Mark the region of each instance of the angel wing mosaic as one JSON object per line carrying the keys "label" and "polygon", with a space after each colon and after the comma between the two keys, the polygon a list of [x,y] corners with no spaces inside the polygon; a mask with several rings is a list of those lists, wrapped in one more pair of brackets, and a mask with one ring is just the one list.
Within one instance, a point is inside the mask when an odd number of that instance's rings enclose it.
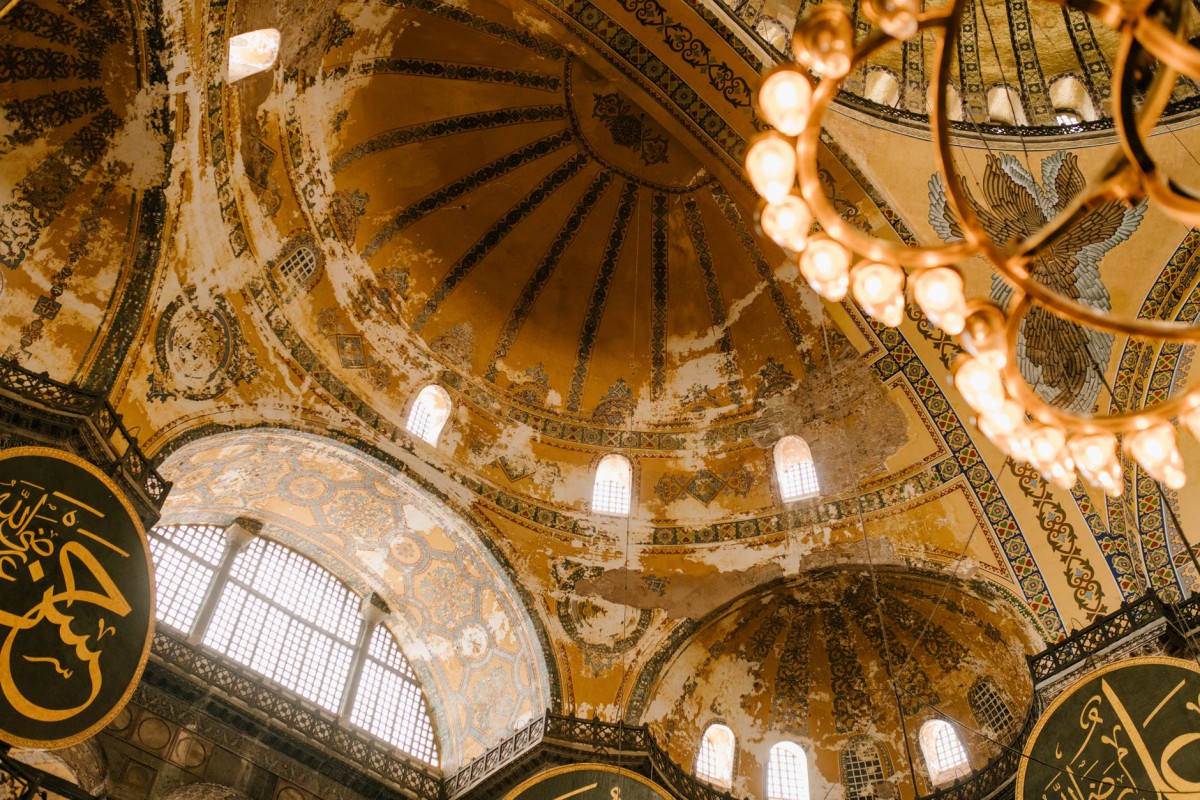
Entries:
{"label": "angel wing mosaic", "polygon": [[[1085,414],[1093,410],[1103,383],[1095,366],[1106,367],[1113,345],[1113,335],[1081,328],[1035,306],[1024,320],[1019,333],[1017,354],[1022,375],[1048,402],[1069,411]],[[1041,182],[1012,154],[988,155],[981,183],[983,202],[971,192],[967,192],[988,235],[1000,244],[1029,236],[1060,213],[1087,182],[1073,153],[1061,151],[1041,160]],[[1081,224],[1074,226],[1030,266],[1034,278],[1059,292],[1094,307],[1111,311],[1111,298],[1101,279],[1100,262],[1116,245],[1130,238],[1141,222],[1146,206],[1145,202],[1131,208],[1112,201],[1091,211]],[[963,239],[958,219],[949,206],[940,173],[929,178],[929,224],[946,243]],[[993,275],[991,299],[1005,307],[1012,290],[998,275]]]}

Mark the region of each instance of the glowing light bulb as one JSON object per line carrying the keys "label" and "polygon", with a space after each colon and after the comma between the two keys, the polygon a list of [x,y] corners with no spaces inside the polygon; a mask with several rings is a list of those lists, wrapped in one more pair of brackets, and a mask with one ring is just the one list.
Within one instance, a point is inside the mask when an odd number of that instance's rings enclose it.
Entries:
{"label": "glowing light bulb", "polygon": [[825,235],[810,237],[807,246],[800,258],[800,271],[816,293],[822,297],[833,302],[840,302],[845,296],[849,286],[849,269],[850,255],[844,246]]}
{"label": "glowing light bulb", "polygon": [[1184,412],[1181,417],[1183,422],[1194,438],[1200,439],[1200,403],[1189,410]]}
{"label": "glowing light bulb", "polygon": [[1042,425],[1031,426],[1029,437],[1029,453],[1031,457],[1030,462],[1042,472],[1048,472],[1050,468],[1065,452],[1066,437],[1063,431],[1054,427]]}
{"label": "glowing light bulb", "polygon": [[799,62],[823,77],[841,79],[851,70],[853,53],[853,25],[847,12],[840,4],[826,3],[819,6],[798,25],[793,36],[793,52]]}
{"label": "glowing light bulb", "polygon": [[1100,488],[1108,495],[1114,497],[1120,496],[1123,489],[1121,464],[1116,452],[1117,442],[1115,435],[1104,433],[1076,435],[1068,441],[1068,448],[1077,468],[1086,481]]}
{"label": "glowing light bulb", "polygon": [[1169,423],[1160,423],[1149,428],[1128,434],[1125,440],[1125,449],[1152,477],[1172,489],[1179,489],[1187,482],[1182,459],[1177,448],[1174,428]]}
{"label": "glowing light bulb", "polygon": [[965,349],[972,355],[990,362],[998,369],[1003,368],[1007,361],[1005,342],[1005,328],[1006,318],[1003,311],[993,304],[988,303],[977,306],[967,315],[962,332],[962,342]]}
{"label": "glowing light bulb", "polygon": [[811,103],[811,85],[807,76],[800,70],[791,66],[785,65],[777,68],[765,77],[761,85],[758,95],[759,107],[766,122],[784,134],[795,137],[802,132],[808,119]]}
{"label": "glowing light bulb", "polygon": [[791,192],[795,181],[796,155],[794,147],[787,139],[776,133],[768,132],[755,140],[747,150],[745,165],[752,184],[757,192],[769,202],[776,203],[782,202]]}
{"label": "glowing light bulb", "polygon": [[1002,379],[999,370],[985,360],[977,358],[962,357],[954,376],[954,383],[966,401],[973,409],[982,414],[998,411],[1003,405],[1006,398]]}
{"label": "glowing light bulb", "polygon": [[898,326],[903,319],[904,305],[904,272],[898,266],[865,260],[855,267],[852,274],[852,290],[855,299],[867,314],[886,325],[893,327]]}
{"label": "glowing light bulb", "polygon": [[957,271],[948,267],[939,267],[922,271],[911,278],[914,299],[931,323],[952,335],[957,335],[963,331],[968,313],[965,299],[963,279]]}
{"label": "glowing light bulb", "polygon": [[868,16],[887,34],[896,39],[906,39],[917,33],[919,6],[912,0],[863,0],[862,7]]}
{"label": "glowing light bulb", "polygon": [[759,222],[764,233],[779,245],[797,252],[803,250],[807,244],[808,235],[812,225],[812,216],[806,204],[800,197],[790,194],[778,203],[766,203],[760,213]]}

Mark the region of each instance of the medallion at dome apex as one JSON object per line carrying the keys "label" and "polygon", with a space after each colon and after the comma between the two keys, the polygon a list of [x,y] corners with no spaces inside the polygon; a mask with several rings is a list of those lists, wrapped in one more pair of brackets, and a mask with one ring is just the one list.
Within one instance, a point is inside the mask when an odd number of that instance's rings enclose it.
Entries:
{"label": "medallion at dome apex", "polygon": [[[953,382],[978,416],[978,427],[1009,457],[1031,464],[1063,490],[1074,487],[1078,475],[1115,497],[1124,489],[1117,436],[1122,434],[1124,453],[1158,481],[1177,490],[1186,480],[1174,430],[1175,417],[1200,439],[1200,392],[1194,387],[1145,408],[1121,408],[1109,416],[1091,416],[1046,400],[1021,372],[1018,354],[1024,347],[1022,323],[1032,314],[1049,314],[1084,330],[1173,343],[1200,343],[1200,326],[1128,317],[1089,304],[1045,280],[1047,262],[1071,242],[1097,227],[1096,217],[1124,204],[1140,221],[1144,201],[1152,200],[1169,216],[1189,227],[1200,223],[1200,198],[1162,172],[1145,141],[1166,110],[1181,77],[1200,81],[1200,52],[1180,40],[1187,19],[1180,8],[1129,7],[1105,2],[1074,4],[1111,26],[1122,37],[1113,66],[1114,125],[1119,145],[1100,173],[1085,185],[1069,186],[1053,218],[1026,231],[1018,220],[989,226],[989,211],[973,202],[953,157],[948,107],[952,61],[965,28],[964,14],[976,12],[973,0],[957,0],[944,7],[923,10],[914,0],[864,3],[862,10],[880,30],[855,47],[855,24],[844,7],[831,2],[817,7],[795,30],[792,45],[799,65],[779,65],[764,78],[757,99],[764,118],[772,127],[747,147],[746,170],[764,204],[760,217],[764,232],[778,244],[797,250],[800,270],[816,293],[835,303],[851,293],[864,312],[888,328],[904,319],[905,283],[911,284],[915,303],[931,324],[960,339],[966,352],[957,361]],[[920,36],[933,39],[931,132],[943,202],[953,234],[944,245],[910,246],[874,238],[843,219],[829,201],[819,179],[817,161],[823,119],[844,84],[886,46]],[[956,265],[974,256],[980,256],[1011,289],[1006,305],[967,298]],[[989,158],[984,180],[995,186],[1001,161]],[[804,241],[810,213],[824,232]],[[1105,372],[1088,347],[1092,370]]]}

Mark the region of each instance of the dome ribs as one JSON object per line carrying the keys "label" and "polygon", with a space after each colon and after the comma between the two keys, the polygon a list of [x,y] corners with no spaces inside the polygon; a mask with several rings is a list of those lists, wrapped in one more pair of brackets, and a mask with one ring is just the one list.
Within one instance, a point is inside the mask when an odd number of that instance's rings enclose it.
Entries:
{"label": "dome ribs", "polygon": [[506,355],[541,291],[557,267],[563,255],[574,240],[585,219],[612,181],[614,174],[604,169],[594,179],[557,234],[523,289],[506,322],[502,333],[490,358],[485,377],[487,381],[495,382],[498,362]]}
{"label": "dome ribs", "polygon": [[461,133],[475,132],[513,125],[565,119],[566,110],[560,103],[507,108],[444,118],[391,129],[369,139],[338,156],[333,162],[332,167],[335,174],[363,157],[418,142]]}
{"label": "dome ribs", "polygon": [[754,265],[761,279],[766,282],[771,299],[787,329],[793,343],[803,352],[807,352],[808,343],[803,331],[793,315],[786,299],[776,281],[771,267],[764,258],[757,241],[747,226],[740,210],[722,185],[714,183],[711,188],[712,195],[734,233],[736,239]]}
{"label": "dome ribs", "polygon": [[632,181],[627,180],[623,188],[619,206],[613,217],[611,228],[594,282],[586,316],[580,329],[575,366],[573,372],[568,397],[567,410],[574,413],[580,410],[583,390],[597,333],[612,283],[612,278],[625,241],[633,211],[637,204],[638,185]]}
{"label": "dome ribs", "polygon": [[589,163],[589,159],[582,153],[575,153],[546,177],[528,194],[517,203],[481,237],[471,247],[458,261],[437,286],[413,323],[414,330],[419,331],[447,297],[491,251],[511,231],[569,179],[578,173]]}
{"label": "dome ribs", "polygon": [[489,163],[428,195],[405,209],[385,225],[373,238],[364,250],[364,256],[369,258],[375,255],[395,236],[402,230],[432,212],[455,200],[468,192],[497,179],[521,166],[558,150],[573,140],[573,134],[568,130],[563,130],[523,146],[508,154]]}
{"label": "dome ribs", "polygon": [[689,195],[683,202],[688,232],[704,282],[707,302],[714,331],[720,334],[718,345],[723,357],[721,371],[729,382],[728,386],[732,398],[737,404],[742,402],[741,382],[737,377],[739,373],[723,299],[720,292],[700,210],[694,195]]}

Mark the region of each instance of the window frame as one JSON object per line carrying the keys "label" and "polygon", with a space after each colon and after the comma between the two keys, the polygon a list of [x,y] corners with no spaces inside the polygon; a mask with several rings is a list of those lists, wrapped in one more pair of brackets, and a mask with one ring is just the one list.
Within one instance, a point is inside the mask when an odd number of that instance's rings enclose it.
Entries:
{"label": "window frame", "polygon": [[[819,475],[808,442],[801,436],[794,434],[788,434],[779,438],[772,447],[771,456],[774,477],[781,501],[786,504],[819,497],[821,492]],[[784,464],[790,456],[785,457],[782,452],[791,446],[793,442],[803,449],[804,455],[789,463]],[[797,476],[789,477],[789,471],[794,468],[798,470]],[[792,484],[795,484],[794,488],[798,493],[791,492]]]}
{"label": "window frame", "polygon": [[[726,790],[731,789],[734,777],[736,773],[737,737],[729,726],[719,721],[712,721],[704,729],[693,765],[693,772],[697,779],[719,788]],[[722,760],[716,744],[711,743],[709,736],[714,730],[722,731],[728,735],[728,750],[726,763],[722,765]],[[701,772],[702,760],[706,745],[712,749],[714,754],[712,761],[714,772]],[[715,770],[723,766],[727,767],[728,775],[716,774]]]}
{"label": "window frame", "polygon": [[[765,791],[766,800],[809,800],[811,795],[808,753],[800,744],[789,740],[781,740],[772,745],[768,753],[766,772]],[[787,757],[798,759],[800,764],[798,772],[798,785],[773,794],[773,789],[776,782],[773,778],[777,753],[788,753]],[[779,780],[778,784],[783,784],[784,780]]]}
{"label": "window frame", "polygon": [[[932,784],[937,787],[951,783],[972,773],[969,753],[956,725],[942,718],[933,718],[925,722],[920,729],[919,740],[926,767]],[[951,763],[948,758],[957,754],[950,753],[943,757],[942,745],[947,745],[961,754],[962,760]]]}
{"label": "window frame", "polygon": [[[614,517],[630,517],[634,504],[634,470],[632,460],[620,453],[608,453],[600,458],[593,472],[592,490],[590,502],[590,508],[593,513]],[[625,483],[623,487],[623,496],[616,499],[625,501],[623,509],[618,510],[614,507],[608,507],[607,502],[601,503],[598,498],[608,501],[614,498],[599,494],[603,484],[615,484],[620,494],[621,481],[603,480],[606,464],[620,464]]]}
{"label": "window frame", "polygon": [[[421,388],[410,405],[405,421],[405,430],[413,437],[431,446],[436,448],[441,436],[449,422],[454,410],[453,401],[446,389],[436,383],[430,383]],[[440,402],[445,404],[444,411],[438,407]]]}

